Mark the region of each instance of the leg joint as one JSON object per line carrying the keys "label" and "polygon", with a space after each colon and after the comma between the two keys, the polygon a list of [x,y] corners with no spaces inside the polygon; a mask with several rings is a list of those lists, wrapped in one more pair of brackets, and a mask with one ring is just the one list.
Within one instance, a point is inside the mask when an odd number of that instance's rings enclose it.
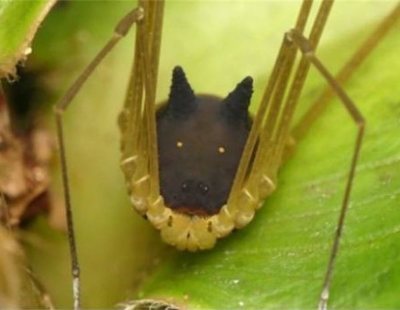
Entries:
{"label": "leg joint", "polygon": [[130,12],[122,18],[115,28],[115,32],[117,35],[124,36],[126,35],[133,24],[143,19],[144,13],[144,11],[142,7],[138,7]]}
{"label": "leg joint", "polygon": [[314,54],[314,50],[309,40],[302,35],[304,34],[300,33],[297,29],[291,29],[285,33],[285,36],[287,40],[294,43],[302,52],[305,56],[310,56]]}
{"label": "leg joint", "polygon": [[57,105],[56,105],[54,106],[53,107],[53,113],[58,117],[62,116],[65,111],[66,110],[62,108]]}

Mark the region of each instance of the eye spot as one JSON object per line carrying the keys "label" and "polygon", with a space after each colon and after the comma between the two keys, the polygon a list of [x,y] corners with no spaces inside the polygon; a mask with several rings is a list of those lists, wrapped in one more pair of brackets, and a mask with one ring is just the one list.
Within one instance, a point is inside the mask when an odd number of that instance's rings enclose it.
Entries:
{"label": "eye spot", "polygon": [[181,185],[182,192],[183,191],[185,192],[188,191],[189,187],[189,185],[185,182],[184,181]]}
{"label": "eye spot", "polygon": [[183,142],[179,141],[177,141],[176,146],[178,148],[182,148],[183,146]]}
{"label": "eye spot", "polygon": [[199,183],[198,188],[199,186],[200,191],[203,195],[207,194],[208,190],[209,192],[209,187],[206,185],[202,183]]}
{"label": "eye spot", "polygon": [[226,149],[224,147],[220,146],[218,149],[218,152],[221,154],[225,153]]}

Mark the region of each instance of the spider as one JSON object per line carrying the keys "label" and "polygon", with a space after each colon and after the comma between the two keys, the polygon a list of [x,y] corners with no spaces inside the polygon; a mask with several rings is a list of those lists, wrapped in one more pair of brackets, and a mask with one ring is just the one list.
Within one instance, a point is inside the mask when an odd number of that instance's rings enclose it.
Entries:
{"label": "spider", "polygon": [[[134,185],[129,188],[131,196],[139,212],[146,216],[162,233],[165,240],[179,248],[193,250],[212,247],[217,238],[227,235],[235,228],[241,228],[250,222],[259,204],[277,186],[277,173],[285,154],[290,151],[290,122],[292,110],[288,108],[287,113],[279,112],[280,92],[274,92],[276,79],[272,77],[270,86],[266,96],[273,95],[274,108],[261,106],[252,120],[244,153],[241,157],[239,167],[234,177],[229,195],[226,199],[226,207],[221,206],[217,213],[201,211],[177,207],[175,212],[173,206],[167,207],[158,205],[161,201],[160,196],[153,194],[158,192],[158,164],[156,155],[159,150],[153,143],[146,143],[146,139],[155,142],[155,129],[156,107],[143,108],[133,105],[142,113],[140,122],[128,122],[126,118],[139,117],[139,113],[132,112],[128,106],[120,119],[123,140],[122,145],[123,152],[122,165],[128,181]],[[302,62],[306,69],[311,61],[322,71],[347,105],[362,127],[362,118],[356,111],[355,107],[336,82],[332,81],[311,51],[316,43],[311,40],[311,45],[297,30],[287,32],[285,44],[295,47],[309,57]],[[137,52],[136,63],[146,73],[139,87],[145,89],[147,103],[155,103],[156,68],[148,70],[151,64],[157,63],[158,55],[148,55],[142,59]],[[145,18],[151,9],[146,7],[147,3],[142,3],[144,17],[140,10],[133,11],[127,19],[137,18],[143,34],[148,32],[146,27],[158,27],[157,19]],[[343,221],[341,220],[335,239],[321,300],[321,309],[326,306],[327,294],[333,264],[339,241]],[[342,220],[346,211],[352,179],[361,142],[357,142],[355,146],[354,159],[351,166],[345,198],[342,208]],[[157,52],[157,40],[153,41],[140,34],[136,37],[144,41],[136,45],[148,46],[147,50]],[[57,107],[59,129],[61,129],[61,113],[75,94],[69,93]],[[78,289],[77,261],[73,250],[75,283],[75,307],[79,308]],[[149,171],[138,171],[143,174],[131,180],[136,158],[148,162],[138,165],[139,169],[149,169]],[[184,229],[179,231],[179,223],[189,219],[191,222],[189,231]],[[225,155],[230,150],[224,146],[216,145],[217,155]],[[289,66],[294,56],[288,52],[292,49],[284,48],[284,56],[290,60],[285,64]],[[185,141],[176,140],[174,144],[176,152],[185,147]],[[257,196],[252,191],[253,186],[260,184],[265,185]],[[323,2],[322,16],[329,11],[330,2]],[[176,79],[184,79],[180,68],[174,70]],[[183,191],[188,186],[184,180],[178,183]],[[249,94],[250,79],[244,79],[244,83]],[[137,130],[144,124],[149,127],[147,132]],[[130,140],[126,139],[131,133],[140,135]],[[267,126],[270,130],[260,131],[257,126]],[[268,172],[261,174],[260,167],[268,167]],[[316,28],[316,33],[323,30],[321,25]],[[281,77],[278,82],[285,84],[285,78]],[[275,115],[283,115],[289,117],[280,119]],[[281,74],[290,73],[286,69],[282,69]],[[207,193],[212,189],[206,183]],[[226,212],[226,218],[217,216]],[[293,92],[301,91],[296,86]],[[126,20],[120,26],[127,26]],[[268,136],[272,132],[278,136]],[[60,154],[65,154],[62,146]],[[252,186],[248,189],[244,183]],[[304,11],[299,15],[305,17]],[[306,1],[303,10],[308,5]],[[197,220],[199,228],[195,227]],[[72,242],[74,235],[70,234]],[[67,161],[63,158],[64,166]],[[236,210],[229,210],[229,206]],[[79,87],[83,84],[74,84]],[[133,78],[132,83],[137,83]],[[169,106],[170,102],[163,106]],[[149,149],[142,147],[147,145]],[[230,216],[233,212],[235,217]],[[132,152],[136,150],[138,154]]]}

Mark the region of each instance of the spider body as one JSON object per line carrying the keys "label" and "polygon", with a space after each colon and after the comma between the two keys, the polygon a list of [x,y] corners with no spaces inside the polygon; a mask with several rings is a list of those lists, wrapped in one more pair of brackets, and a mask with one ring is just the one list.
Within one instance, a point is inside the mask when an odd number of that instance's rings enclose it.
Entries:
{"label": "spider body", "polygon": [[[133,150],[133,156],[125,157],[124,153],[130,140],[122,140],[123,159],[121,165],[125,175],[132,203],[136,210],[143,215],[160,231],[164,241],[182,250],[194,251],[212,248],[218,238],[226,236],[235,228],[241,228],[250,222],[261,200],[250,196],[246,201],[242,201],[243,206],[242,210],[236,210],[236,204],[227,205],[228,200],[241,157],[249,134],[252,122],[248,109],[253,91],[252,78],[246,77],[224,98],[208,95],[195,95],[181,67],[175,67],[168,101],[157,109],[156,117],[160,194],[155,196],[151,189],[152,175],[147,169],[145,154],[141,154],[140,146]],[[128,113],[125,109],[121,115],[120,123],[123,139],[130,122]]]}

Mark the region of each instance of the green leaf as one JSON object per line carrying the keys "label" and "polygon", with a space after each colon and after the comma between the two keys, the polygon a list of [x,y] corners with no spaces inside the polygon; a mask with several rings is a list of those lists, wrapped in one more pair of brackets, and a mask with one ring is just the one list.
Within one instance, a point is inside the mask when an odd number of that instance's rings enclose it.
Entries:
{"label": "green leaf", "polygon": [[41,0],[29,1],[7,0],[0,0],[0,77],[15,74],[15,65],[20,61],[25,59],[31,52],[30,48],[31,42],[38,28],[50,9],[54,4],[56,0]]}
{"label": "green leaf", "polygon": [[[81,259],[83,302],[85,307],[108,307],[118,302],[139,297],[165,299],[188,308],[210,309],[301,308],[316,307],[341,202],[355,139],[356,127],[337,100],[314,125],[309,135],[297,144],[296,153],[281,170],[277,191],[270,197],[249,226],[219,242],[213,250],[201,253],[183,253],[162,244],[157,232],[131,210],[119,168],[117,116],[122,105],[130,67],[134,40],[132,34],[117,48],[95,72],[66,114],[66,134],[79,255]],[[400,284],[399,199],[400,143],[398,138],[400,113],[398,84],[400,36],[393,29],[347,84],[345,88],[367,120],[367,128],[344,234],[333,278],[330,305],[337,308],[400,308],[397,289]],[[167,96],[172,66],[182,64],[196,91],[225,95],[242,78],[250,73],[256,80],[255,102],[259,101],[284,32],[293,26],[299,3],[255,2],[189,2],[177,1],[167,3],[166,11],[158,94],[160,101]],[[72,2],[49,16],[34,46],[36,61],[46,66],[57,65],[48,83],[59,93],[63,91],[109,36],[115,23],[131,6],[128,2]],[[335,73],[383,16],[393,7],[396,2],[340,2],[335,5],[318,53],[327,66]],[[50,231],[43,222],[36,224],[37,231],[47,242],[45,249],[30,249],[31,261],[59,307],[70,307],[71,301],[68,250],[63,236]],[[302,112],[324,87],[324,81],[312,71],[300,104]]]}

